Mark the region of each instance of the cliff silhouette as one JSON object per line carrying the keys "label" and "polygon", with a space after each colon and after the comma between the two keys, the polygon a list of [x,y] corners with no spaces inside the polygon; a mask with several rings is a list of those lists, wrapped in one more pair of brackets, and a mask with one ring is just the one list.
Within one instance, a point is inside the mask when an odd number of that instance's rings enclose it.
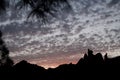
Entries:
{"label": "cliff silhouette", "polygon": [[[108,58],[107,54],[103,57],[100,52],[95,55],[94,56],[93,51],[88,49],[88,53],[84,55],[84,57],[78,61],[79,62],[75,64],[69,63],[71,64],[64,64],[59,66],[55,68],[52,68],[46,69],[42,67],[38,66],[34,64],[31,64],[24,60],[12,66],[13,67],[6,68],[2,70],[2,67],[0,67],[0,75],[1,73],[0,79],[5,80],[9,79],[14,80],[19,80],[17,79],[26,80],[24,79],[31,80],[75,80],[88,79],[96,79],[97,76],[100,80],[101,79],[105,77],[108,78],[113,77],[114,74],[115,76],[119,75],[120,69],[120,57]],[[10,77],[7,77],[8,75]],[[4,77],[5,75],[6,77]]]}

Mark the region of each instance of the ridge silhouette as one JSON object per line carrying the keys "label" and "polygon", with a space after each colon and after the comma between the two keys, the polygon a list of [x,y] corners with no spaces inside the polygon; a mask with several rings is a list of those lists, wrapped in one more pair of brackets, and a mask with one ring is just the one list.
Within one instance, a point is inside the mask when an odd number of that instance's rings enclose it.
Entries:
{"label": "ridge silhouette", "polygon": [[[71,64],[64,64],[57,67],[56,68],[52,68],[46,69],[40,66],[34,65],[36,64],[31,64],[24,60],[16,64],[10,68],[8,69],[4,69],[4,72],[0,70],[0,74],[2,74],[1,77],[2,79],[6,80],[9,78],[7,77],[2,77],[2,75],[10,76],[9,79],[15,80],[19,79],[24,80],[24,79],[31,80],[74,80],[87,79],[86,75],[87,76],[90,76],[89,79],[96,79],[95,76],[100,78],[102,79],[103,77],[107,77],[109,78],[114,76],[112,75],[119,75],[116,73],[120,72],[120,57],[108,58],[107,53],[104,57],[100,54],[102,53],[98,53],[94,55],[92,50],[89,50],[88,48],[88,53],[84,55],[84,57],[79,60],[78,63],[74,64],[70,63]],[[115,74],[112,74],[113,73]]]}

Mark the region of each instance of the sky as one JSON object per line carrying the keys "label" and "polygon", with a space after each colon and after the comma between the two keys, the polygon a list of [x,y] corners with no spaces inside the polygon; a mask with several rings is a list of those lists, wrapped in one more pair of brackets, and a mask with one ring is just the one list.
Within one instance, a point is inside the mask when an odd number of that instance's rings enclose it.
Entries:
{"label": "sky", "polygon": [[31,18],[30,20],[26,20],[29,10],[24,10],[24,9],[20,11],[19,10],[15,10],[11,4],[9,10],[8,8],[5,14],[0,15],[0,29],[3,33],[3,38],[6,43],[6,44],[10,51],[10,56],[16,63],[22,60],[26,60],[30,62],[46,68],[51,67],[55,67],[61,64],[70,63],[76,63],[79,59],[83,57],[83,56],[87,51],[87,49],[91,49],[95,52],[93,53],[101,52],[103,55],[108,52],[108,56],[111,57],[119,56],[120,54],[120,10],[119,5],[120,7],[120,1],[118,0],[69,0],[70,5],[72,6],[72,10],[69,10],[67,7],[63,8],[63,12],[61,13],[57,13],[57,18],[51,18],[50,16],[49,23],[43,24],[42,24],[35,18]]}

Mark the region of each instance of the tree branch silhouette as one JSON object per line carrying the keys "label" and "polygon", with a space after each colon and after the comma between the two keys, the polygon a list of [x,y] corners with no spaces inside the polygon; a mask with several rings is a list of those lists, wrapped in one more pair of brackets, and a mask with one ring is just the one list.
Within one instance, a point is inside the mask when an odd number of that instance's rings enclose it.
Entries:
{"label": "tree branch silhouette", "polygon": [[[29,13],[27,18],[34,17],[34,16],[38,18],[36,19],[40,19],[47,20],[49,14],[50,15],[53,17],[56,17],[54,16],[56,12],[62,11],[62,8],[66,6],[70,8],[71,8],[70,4],[69,4],[68,0],[18,0],[18,2],[13,1],[15,2],[15,8],[21,10],[19,9],[24,9],[22,8],[26,7],[31,9],[31,12]],[[5,10],[7,5],[6,6],[7,1],[9,4],[9,1],[7,0],[0,0],[0,10]]]}

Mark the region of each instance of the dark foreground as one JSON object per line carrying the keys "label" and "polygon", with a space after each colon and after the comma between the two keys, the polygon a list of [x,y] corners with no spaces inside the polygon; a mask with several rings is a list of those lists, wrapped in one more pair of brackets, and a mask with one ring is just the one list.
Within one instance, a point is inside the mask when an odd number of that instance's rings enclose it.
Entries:
{"label": "dark foreground", "polygon": [[53,69],[49,68],[50,69],[45,69],[42,67],[32,64],[31,64],[26,61],[22,61],[11,67],[6,66],[2,67],[0,67],[0,80],[83,80],[87,79],[92,80],[92,79],[97,80],[102,79],[102,80],[111,78],[115,79],[120,76],[120,57],[110,58],[108,58],[106,54],[104,57],[99,53],[95,55],[93,55],[93,51],[89,50],[88,49],[88,54],[85,54],[83,58],[79,60],[77,64],[67,64],[61,65],[58,67]]}

